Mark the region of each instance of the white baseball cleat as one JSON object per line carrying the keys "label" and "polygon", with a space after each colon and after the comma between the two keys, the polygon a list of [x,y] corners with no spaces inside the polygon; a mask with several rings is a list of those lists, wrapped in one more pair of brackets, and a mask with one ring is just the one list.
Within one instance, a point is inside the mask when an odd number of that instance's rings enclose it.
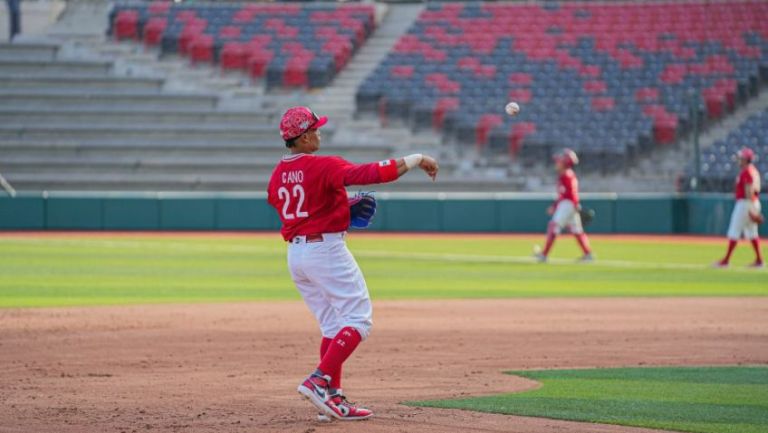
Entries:
{"label": "white baseball cleat", "polygon": [[343,414],[332,400],[329,388],[330,376],[320,376],[312,374],[300,384],[297,390],[302,396],[308,400],[323,413],[329,417],[341,419]]}
{"label": "white baseball cleat", "polygon": [[534,254],[534,259],[539,263],[546,263],[547,261],[547,256],[541,253],[538,253]]}
{"label": "white baseball cleat", "polygon": [[589,253],[585,254],[577,260],[578,262],[583,263],[592,263],[594,260],[594,256],[591,254],[593,253]]}
{"label": "white baseball cleat", "polygon": [[346,421],[364,420],[373,416],[373,412],[365,407],[359,406],[355,403],[348,401],[347,399],[339,389],[336,394],[331,396],[331,401],[335,404],[342,416],[339,420]]}
{"label": "white baseball cleat", "polygon": [[344,421],[351,421],[364,420],[372,417],[373,413],[371,410],[358,405],[348,400],[341,389],[335,389],[330,394],[330,401],[336,406],[341,417],[330,417],[326,414],[322,412],[317,413],[317,421],[323,423],[328,423],[333,421],[336,419]]}

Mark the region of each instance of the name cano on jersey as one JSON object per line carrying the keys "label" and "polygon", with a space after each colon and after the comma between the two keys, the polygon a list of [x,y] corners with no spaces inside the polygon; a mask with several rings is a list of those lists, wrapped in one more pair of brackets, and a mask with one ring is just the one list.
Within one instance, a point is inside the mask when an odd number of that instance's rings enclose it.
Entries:
{"label": "name cano on jersey", "polygon": [[283,184],[290,184],[303,183],[304,179],[304,174],[303,170],[296,170],[292,171],[282,172],[281,179]]}

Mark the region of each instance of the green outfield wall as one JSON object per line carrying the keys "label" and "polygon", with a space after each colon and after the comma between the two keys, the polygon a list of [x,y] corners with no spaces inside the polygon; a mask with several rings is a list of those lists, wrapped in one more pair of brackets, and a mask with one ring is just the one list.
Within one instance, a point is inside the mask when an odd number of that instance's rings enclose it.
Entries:
{"label": "green outfield wall", "polygon": [[[214,194],[148,193],[144,194],[92,193],[43,193],[0,198],[0,230],[274,230],[280,228],[277,214],[267,203],[264,195],[228,193]],[[466,193],[380,193],[377,214],[371,229],[383,231],[470,232],[543,232],[547,222],[546,208],[552,203],[553,196],[540,194],[490,193],[470,194]],[[583,194],[583,205],[595,209],[597,216],[588,231],[595,233],[699,234],[721,235],[725,233],[733,205],[733,199],[727,194],[665,195],[635,194],[624,195],[608,194]],[[765,224],[760,233],[766,234]]]}

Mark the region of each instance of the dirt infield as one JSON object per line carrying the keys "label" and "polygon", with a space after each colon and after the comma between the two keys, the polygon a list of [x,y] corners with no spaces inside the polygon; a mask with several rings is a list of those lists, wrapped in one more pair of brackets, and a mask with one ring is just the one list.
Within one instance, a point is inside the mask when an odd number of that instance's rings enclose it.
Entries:
{"label": "dirt infield", "polygon": [[309,405],[300,399],[294,388],[316,363],[319,335],[304,305],[296,302],[46,309],[0,310],[0,431],[5,432],[383,432],[640,432],[645,430],[459,411],[412,408],[397,404],[403,400],[488,394],[526,389],[537,385],[525,379],[499,374],[502,370],[562,367],[768,363],[768,298],[736,298],[630,299],[486,300],[410,302],[376,302],[374,334],[347,363],[344,388],[351,397],[374,408],[378,417],[361,423],[318,424]]}

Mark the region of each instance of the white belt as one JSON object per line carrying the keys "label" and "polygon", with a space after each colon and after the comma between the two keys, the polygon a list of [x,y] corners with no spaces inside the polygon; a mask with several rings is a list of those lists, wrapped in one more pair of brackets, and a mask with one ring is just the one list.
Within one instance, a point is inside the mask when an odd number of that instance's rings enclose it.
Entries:
{"label": "white belt", "polygon": [[292,244],[296,244],[313,243],[322,242],[334,239],[344,239],[347,232],[335,232],[333,233],[328,233],[305,235],[299,235],[292,238],[289,242]]}

